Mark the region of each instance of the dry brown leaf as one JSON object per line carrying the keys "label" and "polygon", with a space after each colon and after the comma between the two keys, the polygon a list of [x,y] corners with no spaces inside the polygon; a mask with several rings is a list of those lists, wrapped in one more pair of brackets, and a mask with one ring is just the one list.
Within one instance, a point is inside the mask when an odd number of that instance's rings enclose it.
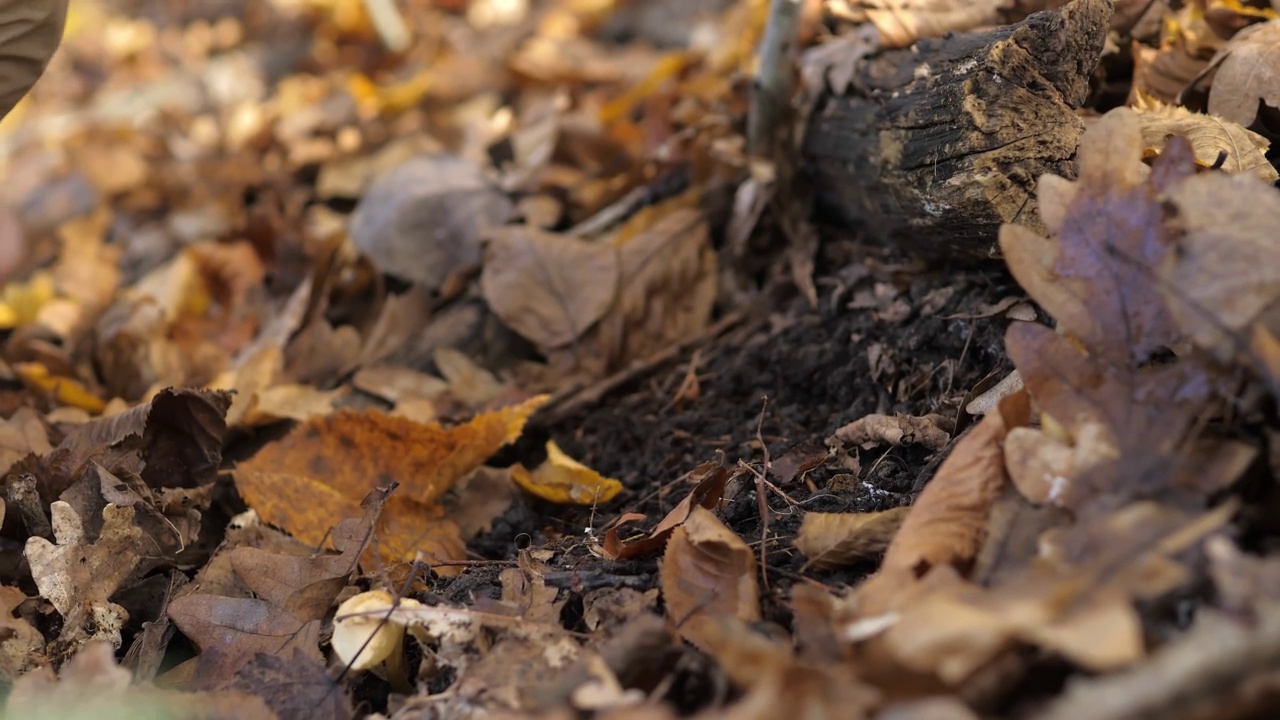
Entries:
{"label": "dry brown leaf", "polygon": [[434,364],[447,383],[450,395],[468,407],[477,408],[484,407],[506,393],[517,392],[513,385],[501,381],[490,371],[482,367],[466,354],[454,348],[443,347],[436,350],[432,356]]}
{"label": "dry brown leaf", "polygon": [[122,194],[138,189],[145,184],[150,169],[146,159],[136,146],[120,138],[112,138],[111,140],[79,147],[72,153],[76,164],[104,198]]}
{"label": "dry brown leaf", "polygon": [[468,540],[490,530],[494,521],[505,513],[517,496],[518,491],[508,469],[481,467],[457,483],[454,487],[441,501],[445,517],[458,526],[462,540]]}
{"label": "dry brown leaf", "polygon": [[1275,253],[1274,228],[1280,226],[1280,207],[1275,190],[1251,177],[1211,173],[1190,178],[1171,191],[1169,200],[1177,212],[1172,222],[1179,232],[1174,252],[1160,268],[1163,293],[1177,323],[1191,340],[1223,361],[1243,360],[1265,374],[1271,373],[1266,358],[1254,351],[1252,335],[1260,330],[1274,336],[1280,333],[1280,317],[1275,313],[1280,296],[1280,273],[1273,263],[1258,261]]}
{"label": "dry brown leaf", "polygon": [[1280,107],[1280,20],[1273,20],[1249,26],[1235,34],[1217,53],[1210,65],[1217,68],[1209,92],[1208,111],[1246,127],[1252,126],[1257,118],[1262,104],[1275,109]]}
{"label": "dry brown leaf", "polygon": [[4,672],[9,677],[16,677],[26,670],[48,663],[48,658],[44,657],[45,641],[43,635],[24,618],[15,614],[19,605],[27,600],[26,594],[18,588],[9,586],[0,586],[0,672]]}
{"label": "dry brown leaf", "polygon": [[446,519],[436,502],[459,480],[478,467],[497,450],[519,436],[529,415],[546,400],[539,396],[521,404],[477,416],[467,424],[449,430],[434,424],[422,424],[376,412],[341,411],[333,415],[314,418],[238,466],[235,474],[237,487],[247,503],[266,521],[283,528],[307,544],[318,545],[337,521],[358,514],[359,501],[375,486],[398,482],[402,484],[386,506],[378,526],[378,551],[386,561],[411,561],[419,550],[435,560],[460,560],[464,554],[457,526]]}
{"label": "dry brown leaf", "polygon": [[118,648],[121,643],[121,632],[128,617],[128,611],[109,600],[134,569],[143,550],[140,541],[144,535],[133,523],[134,509],[108,505],[103,511],[103,525],[95,541],[89,543],[82,522],[67,503],[58,501],[51,504],[52,525],[57,545],[39,537],[28,537],[24,553],[31,567],[32,576],[42,596],[50,602],[63,618],[64,624],[58,640],[65,645],[63,651],[77,649],[95,640],[104,640]]}
{"label": "dry brown leaf", "polygon": [[1075,680],[1032,716],[1036,720],[1074,720],[1086,716],[1094,720],[1127,720],[1138,717],[1177,716],[1196,718],[1250,717],[1268,714],[1274,696],[1266,690],[1270,679],[1259,669],[1270,664],[1257,661],[1260,657],[1273,657],[1280,645],[1280,608],[1273,601],[1262,606],[1246,622],[1240,616],[1203,607],[1188,630],[1152,654],[1147,662],[1125,671]]}
{"label": "dry brown leaf", "polygon": [[201,594],[188,595],[172,600],[167,609],[168,616],[177,628],[192,641],[202,653],[196,658],[199,682],[215,685],[225,682],[259,653],[274,655],[298,650],[317,662],[324,662],[319,650],[321,622],[317,620],[302,622],[286,610],[261,599],[249,597],[237,598]]}
{"label": "dry brown leaf", "polygon": [[1139,502],[1066,531],[1067,540],[1052,559],[1044,558],[997,588],[983,588],[958,580],[894,609],[891,625],[877,642],[908,669],[933,674],[954,687],[1019,643],[1029,643],[1060,654],[1087,669],[1104,672],[1131,666],[1146,655],[1141,619],[1134,606],[1134,600],[1152,601],[1186,585],[1193,575],[1175,559],[1220,530],[1236,509],[1230,504],[1202,514],[1188,514],[1149,502]]}
{"label": "dry brown leaf", "polygon": [[793,544],[809,559],[807,565],[823,569],[831,569],[877,558],[887,549],[908,511],[908,506],[884,511],[864,513],[806,513]]}
{"label": "dry brown leaf", "polygon": [[[1117,109],[1101,118],[1081,139],[1081,179],[1073,184],[1048,176],[1041,179],[1042,211],[1054,237],[1048,239],[1009,225],[1001,229],[1001,241],[1016,278],[1061,321],[1058,331],[1030,323],[1013,324],[1006,333],[1006,345],[1025,385],[1040,407],[1046,440],[1020,432],[1010,448],[1018,462],[1008,465],[1028,499],[1072,506],[1109,493],[1144,495],[1192,490],[1201,498],[1212,491],[1204,482],[1179,468],[1204,464],[1233,477],[1241,470],[1226,459],[1233,451],[1210,438],[1204,443],[1185,443],[1185,432],[1203,410],[1210,387],[1205,368],[1193,361],[1145,364],[1151,352],[1173,347],[1182,338],[1187,312],[1204,313],[1193,305],[1177,306],[1176,297],[1214,286],[1200,277],[1199,268],[1212,269],[1220,242],[1200,247],[1195,268],[1181,263],[1181,241],[1195,233],[1166,224],[1165,212],[1178,208],[1167,197],[1206,200],[1202,177],[1192,177],[1191,149],[1183,139],[1170,143],[1149,174],[1138,161],[1139,120],[1131,110]],[[1225,205],[1255,215],[1267,213],[1263,183],[1247,175],[1208,174],[1208,183],[1228,182],[1209,196],[1215,211]],[[1242,232],[1239,218],[1226,213],[1213,216],[1213,233],[1256,233],[1266,224],[1245,214],[1251,229]],[[1258,188],[1254,197],[1238,204],[1225,189],[1235,183]],[[1157,268],[1182,267],[1177,281],[1161,280]],[[1223,342],[1223,333],[1214,327],[1214,342]],[[1231,482],[1219,473],[1210,484]]]}
{"label": "dry brown leaf", "polygon": [[117,665],[112,647],[107,643],[94,643],[87,646],[68,661],[56,676],[48,665],[16,679],[3,707],[5,717],[44,718],[72,718],[102,715],[104,710],[130,717],[160,716],[177,720],[223,720],[234,717],[244,720],[278,720],[278,716],[261,699],[241,692],[227,691],[186,693],[134,685],[130,671]]}
{"label": "dry brown leaf", "polygon": [[[1130,93],[1130,104],[1140,107],[1148,100],[1173,104],[1204,69],[1225,40],[1208,25],[1202,8],[1191,3],[1172,13],[1165,7],[1165,22],[1160,23],[1161,36],[1158,47],[1133,42],[1134,62],[1134,76]],[[1117,8],[1117,19],[1123,13]]]}
{"label": "dry brown leaf", "polygon": [[60,44],[67,13],[68,0],[25,0],[0,3],[0,26],[5,27],[4,57],[0,69],[0,117],[7,115],[42,75],[48,62]]}
{"label": "dry brown leaf", "polygon": [[839,443],[870,449],[881,444],[896,446],[918,445],[935,452],[944,449],[951,439],[951,428],[955,423],[943,416],[935,414],[918,417],[900,414],[894,415],[870,414],[837,429],[827,444],[832,445]]}
{"label": "dry brown leaf", "polygon": [[122,279],[119,267],[121,249],[119,245],[106,243],[106,237],[114,216],[108,209],[100,208],[90,216],[68,222],[59,228],[62,249],[52,270],[57,292],[75,302],[77,312],[72,320],[52,323],[52,327],[65,327],[77,331],[89,327],[113,301]]}
{"label": "dry brown leaf", "polygon": [[727,468],[720,463],[707,463],[696,468],[690,475],[698,480],[688,495],[668,513],[660,523],[645,538],[624,542],[618,533],[621,526],[646,518],[643,514],[627,513],[620,517],[606,532],[602,550],[606,557],[615,560],[623,560],[662,549],[675,528],[686,521],[695,507],[710,509],[720,504],[729,475]]}
{"label": "dry brown leaf", "polygon": [[6,420],[0,421],[0,473],[7,474],[9,469],[18,461],[30,454],[43,455],[53,450],[48,438],[48,430],[38,414],[30,408],[22,407]]}
{"label": "dry brown leaf", "polygon": [[620,278],[618,251],[608,244],[581,240],[528,227],[516,226],[495,231],[489,240],[481,282],[488,304],[505,324],[542,348],[553,349],[566,346],[578,339],[608,312],[615,300]]}
{"label": "dry brown leaf", "polygon": [[917,499],[885,553],[879,572],[860,587],[857,596],[859,613],[866,617],[896,608],[898,596],[933,568],[943,566],[965,570],[972,564],[982,546],[989,512],[1007,482],[1002,444],[1009,429],[1025,424],[1029,413],[1028,399],[1023,392],[1002,400],[999,412],[990,413],[960,440]]}
{"label": "dry brown leaf", "polygon": [[401,366],[387,365],[379,365],[360,368],[353,377],[351,383],[355,388],[398,405],[402,401],[417,399],[430,400],[439,396],[449,389],[448,384],[441,378]]}
{"label": "dry brown leaf", "polygon": [[[184,588],[184,594],[167,604],[166,615],[202,651],[198,656],[168,673],[167,681],[180,685],[187,681],[203,687],[223,687],[260,653],[287,657],[296,652],[306,661],[323,663],[319,648],[319,622],[327,615],[340,591],[345,587],[373,533],[373,528],[385,507],[388,493],[375,490],[364,497],[357,511],[360,517],[347,517],[332,532],[332,543],[339,554],[325,554],[285,545],[283,552],[244,546],[224,550],[202,571],[200,581]],[[211,576],[216,562],[227,575],[218,583]]]}
{"label": "dry brown leaf", "polygon": [[278,718],[307,717],[316,720],[349,720],[355,714],[349,697],[327,671],[325,665],[307,657],[300,651],[294,650],[292,654],[269,655],[259,654],[242,667],[223,692],[262,701]]}
{"label": "dry brown leaf", "polygon": [[677,198],[658,212],[660,218],[647,225],[635,218],[614,235],[613,242],[618,249],[620,276],[617,303],[601,321],[592,345],[607,359],[607,369],[621,368],[634,360],[644,358],[673,344],[695,336],[706,328],[716,298],[717,256],[710,243],[708,223],[699,210],[682,207],[683,198]]}
{"label": "dry brown leaf", "polygon": [[1007,4],[1001,0],[981,0],[977,2],[958,3],[953,0],[866,0],[856,3],[864,19],[874,24],[881,36],[884,47],[908,47],[921,38],[939,37],[949,32],[969,30],[979,26],[994,24],[999,18],[999,12]]}
{"label": "dry brown leaf", "polygon": [[450,275],[462,268],[478,263],[481,258],[481,238],[488,229],[505,223],[513,212],[510,201],[490,187],[477,164],[465,159],[446,155],[416,157],[400,165],[373,182],[365,193],[350,221],[351,241],[384,272],[413,281],[432,291],[440,289]]}
{"label": "dry brown leaf", "polygon": [[1192,113],[1181,107],[1162,106],[1136,114],[1141,126],[1145,154],[1157,154],[1162,151],[1169,136],[1176,135],[1186,138],[1190,142],[1197,164],[1202,167],[1216,167],[1231,173],[1247,173],[1255,175],[1270,184],[1280,176],[1265,156],[1270,144],[1267,139],[1229,120],[1215,116]]}
{"label": "dry brown leaf", "polygon": [[705,508],[694,507],[687,520],[674,530],[668,543],[661,565],[661,587],[668,617],[674,622],[681,636],[699,648],[706,650],[712,646],[706,626],[715,624],[727,617],[750,623],[761,619],[754,553],[744,541]]}

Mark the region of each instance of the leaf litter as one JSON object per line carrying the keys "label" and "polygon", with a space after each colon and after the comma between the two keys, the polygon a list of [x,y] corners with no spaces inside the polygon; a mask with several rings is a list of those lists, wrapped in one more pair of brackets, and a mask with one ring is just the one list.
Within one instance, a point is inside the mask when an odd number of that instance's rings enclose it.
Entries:
{"label": "leaf litter", "polygon": [[[807,191],[771,157],[748,157],[743,136],[758,45],[773,17],[766,2],[653,3],[688,20],[652,22],[638,3],[345,1],[199,4],[92,0],[71,7],[61,47],[39,84],[28,67],[0,130],[6,221],[0,228],[0,414],[5,477],[0,532],[12,551],[0,566],[0,671],[7,677],[6,717],[153,712],[165,717],[375,717],[848,718],[1267,717],[1276,648],[1274,400],[1280,376],[1271,239],[1277,226],[1268,38],[1275,12],[1263,3],[1115,3],[1115,44],[1089,105],[1072,175],[1031,178],[1043,227],[1002,226],[1000,264],[950,269],[796,218]],[[855,69],[885,50],[1021,18],[1052,3],[804,3],[797,16],[804,93],[858,94]]]}

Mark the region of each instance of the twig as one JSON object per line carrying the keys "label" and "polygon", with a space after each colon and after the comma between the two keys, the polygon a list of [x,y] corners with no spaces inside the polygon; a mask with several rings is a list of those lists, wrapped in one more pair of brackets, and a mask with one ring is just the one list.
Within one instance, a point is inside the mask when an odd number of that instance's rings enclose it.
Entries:
{"label": "twig", "polygon": [[503,566],[514,567],[518,565],[518,562],[514,560],[456,560],[454,561],[441,561],[429,563],[431,568],[442,567],[474,567]]}
{"label": "twig", "polygon": [[746,316],[743,311],[734,311],[725,316],[694,338],[670,346],[648,358],[633,363],[626,368],[590,385],[571,385],[556,393],[538,413],[549,423],[556,423],[572,415],[584,407],[598,403],[603,397],[620,387],[657,369],[686,351],[720,335],[744,320]]}
{"label": "twig", "polygon": [[373,25],[385,47],[393,53],[402,53],[409,47],[411,40],[410,32],[394,0],[364,0],[364,4]]}
{"label": "twig", "polygon": [[772,157],[779,126],[786,116],[793,83],[792,75],[793,57],[802,5],[801,0],[772,0],[765,29],[758,52],[759,62],[757,73],[752,85],[752,94],[748,117],[747,149],[752,156]]}
{"label": "twig", "polygon": [[768,400],[766,396],[763,400],[761,411],[758,419],[756,437],[761,446],[763,457],[761,472],[755,473],[758,508],[761,522],[761,543],[759,552],[761,569],[762,584],[766,592],[769,592],[768,571],[765,549],[769,525],[770,510],[767,499],[767,476],[770,466],[770,460],[767,445],[763,440],[762,431],[763,422],[767,408]]}

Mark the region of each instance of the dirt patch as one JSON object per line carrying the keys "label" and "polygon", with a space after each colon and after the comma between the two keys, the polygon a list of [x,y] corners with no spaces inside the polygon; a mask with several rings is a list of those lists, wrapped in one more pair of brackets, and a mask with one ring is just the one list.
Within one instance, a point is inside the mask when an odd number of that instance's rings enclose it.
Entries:
{"label": "dirt patch", "polygon": [[[496,523],[492,532],[472,543],[471,549],[490,559],[511,559],[522,546],[559,548],[554,567],[620,577],[648,575],[656,587],[656,558],[621,565],[602,561],[588,551],[589,542],[623,512],[644,512],[654,523],[685,496],[681,477],[696,465],[722,456],[731,467],[743,462],[758,468],[765,457],[757,437],[762,438],[773,462],[801,443],[820,444],[839,427],[868,413],[941,414],[957,418],[966,395],[983,380],[1009,371],[1002,334],[1010,321],[999,317],[970,317],[1018,290],[1002,273],[907,272],[892,264],[852,265],[819,281],[823,291],[818,309],[795,297],[783,300],[777,311],[760,314],[716,341],[688,353],[663,371],[638,379],[579,416],[531,428],[516,453],[523,455],[553,436],[570,454],[627,486],[625,494],[605,508],[564,508],[524,497]],[[943,455],[915,447],[858,450],[860,469],[851,470],[832,458],[807,474],[813,490],[803,481],[786,488],[786,499],[770,491],[771,520],[767,555],[774,601],[783,596],[805,561],[790,543],[805,511],[842,512],[882,510],[910,503]],[[723,520],[749,543],[760,542],[760,518],[751,474],[731,481]],[[835,585],[852,582],[873,568],[854,568],[833,572],[805,571],[807,577]],[[697,377],[697,397],[679,397],[691,373]],[[467,578],[465,594],[479,592],[475,577]],[[765,611],[767,618],[785,622],[785,613]],[[446,584],[440,590],[452,598],[459,590]]]}

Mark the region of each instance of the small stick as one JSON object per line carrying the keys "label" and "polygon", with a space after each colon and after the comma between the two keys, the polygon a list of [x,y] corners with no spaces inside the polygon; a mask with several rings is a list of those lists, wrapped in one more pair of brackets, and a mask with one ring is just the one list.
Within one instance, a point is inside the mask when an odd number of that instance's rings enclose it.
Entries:
{"label": "small stick", "polygon": [[772,0],[758,54],[759,60],[757,73],[752,83],[752,92],[748,117],[747,150],[752,156],[772,158],[780,125],[787,114],[792,85],[792,63],[802,5],[801,0]]}
{"label": "small stick", "polygon": [[385,47],[393,53],[402,53],[409,47],[411,40],[410,32],[394,0],[364,0],[364,4],[373,25]]}

